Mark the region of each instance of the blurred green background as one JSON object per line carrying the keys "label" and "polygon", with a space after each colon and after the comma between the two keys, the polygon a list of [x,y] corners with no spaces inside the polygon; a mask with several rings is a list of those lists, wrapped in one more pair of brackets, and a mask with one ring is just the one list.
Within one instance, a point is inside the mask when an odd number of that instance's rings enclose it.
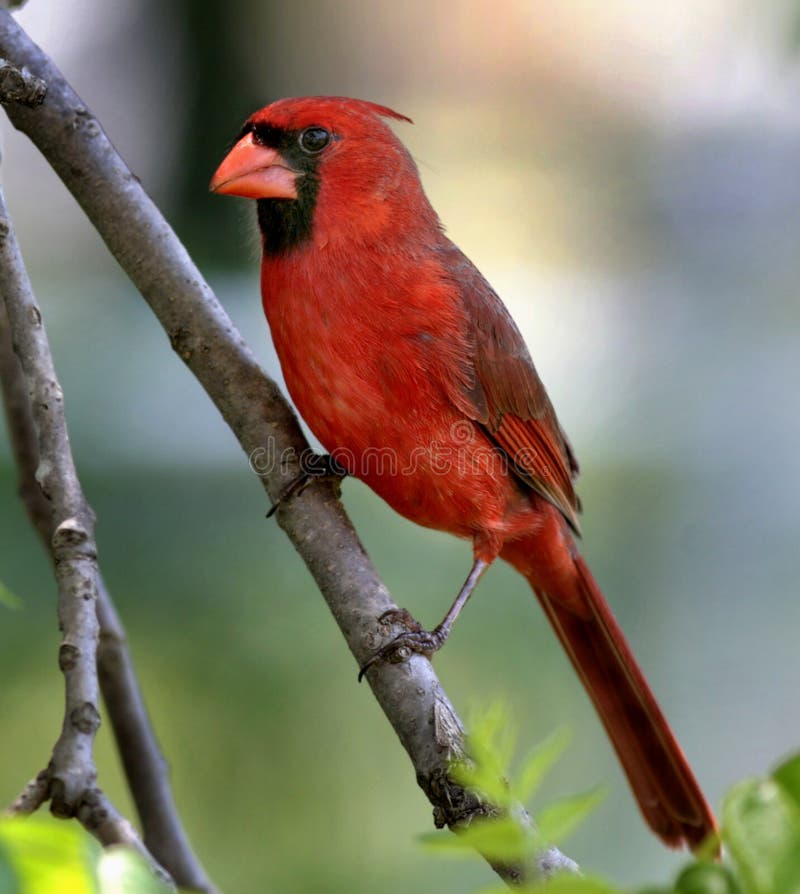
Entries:
{"label": "blurred green background", "polygon": [[[55,58],[174,225],[269,372],[279,375],[257,297],[257,244],[250,206],[209,196],[206,183],[243,119],[258,106],[284,95],[345,93],[392,105],[416,120],[397,129],[417,157],[427,190],[452,235],[503,295],[522,329],[583,466],[584,548],[712,802],[742,776],[760,772],[800,743],[798,558],[800,255],[800,113],[795,8],[785,1],[746,8],[732,0],[703,3],[535,2],[366,4],[348,0],[293,3],[124,0],[31,1],[18,18]],[[431,809],[416,786],[410,765],[370,695],[307,572],[274,522],[264,520],[265,498],[234,440],[59,182],[24,139],[4,124],[2,173],[65,388],[73,447],[85,487],[97,512],[101,564],[123,616],[189,833],[211,874],[225,891],[464,892],[492,879],[482,862],[451,862],[424,852],[415,839],[431,827]],[[498,566],[488,576],[435,665],[460,711],[503,697],[518,720],[522,747],[564,725],[575,731],[575,743],[547,785],[544,800],[605,781],[611,796],[565,849],[586,868],[631,883],[665,879],[681,861],[646,832],[593,712],[521,578]],[[59,728],[61,695],[52,576],[15,496],[14,475],[4,434],[0,441],[0,579],[24,601],[18,612],[0,608],[0,802],[7,803],[43,764]],[[438,622],[469,567],[469,546],[401,521],[357,482],[347,481],[344,501],[395,598],[428,625]],[[115,801],[130,809],[106,728],[98,743],[101,779]]]}

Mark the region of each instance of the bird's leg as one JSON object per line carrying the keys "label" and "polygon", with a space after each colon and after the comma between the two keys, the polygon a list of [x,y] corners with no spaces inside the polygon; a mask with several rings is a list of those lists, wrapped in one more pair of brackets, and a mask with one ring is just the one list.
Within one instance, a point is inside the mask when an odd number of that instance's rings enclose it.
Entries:
{"label": "bird's leg", "polygon": [[309,449],[302,453],[299,460],[300,472],[282,491],[267,513],[266,518],[272,517],[280,506],[292,497],[298,495],[314,480],[326,480],[339,482],[349,474],[330,454],[318,454]]}
{"label": "bird's leg", "polygon": [[378,621],[400,623],[408,629],[373,654],[360,670],[358,680],[362,679],[366,671],[374,664],[380,661],[399,663],[405,661],[414,653],[429,656],[441,648],[448,637],[455,621],[490,563],[483,559],[477,558],[468,576],[451,607],[442,621],[431,631],[427,631],[404,609],[392,609],[382,614]]}

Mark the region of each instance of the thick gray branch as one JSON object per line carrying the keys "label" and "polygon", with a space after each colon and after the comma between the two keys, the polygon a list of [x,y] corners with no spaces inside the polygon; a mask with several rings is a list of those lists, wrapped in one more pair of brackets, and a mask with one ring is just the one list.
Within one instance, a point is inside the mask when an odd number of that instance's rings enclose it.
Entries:
{"label": "thick gray branch", "polygon": [[[111,144],[99,124],[52,63],[5,12],[0,12],[0,54],[17,67],[25,66],[48,85],[45,100],[36,110],[10,104],[6,110],[14,125],[30,137],[69,188],[110,249],[157,316],[175,349],[215,403],[249,457],[263,450],[276,457],[298,457],[307,446],[293,413],[273,382],[267,378],[177,238]],[[367,556],[331,486],[317,482],[279,509],[277,519],[315,578],[359,666],[395,631],[378,625],[377,617],[395,606]],[[370,686],[412,760],[418,782],[434,805],[436,824],[455,828],[489,809],[448,777],[449,759],[463,750],[463,729],[429,662],[416,655],[404,664],[377,664],[367,673]],[[261,481],[273,501],[298,471],[296,461],[274,466]],[[542,866],[495,866],[506,880],[532,879],[553,868],[553,854],[548,852]],[[575,865],[562,857],[561,867]]]}

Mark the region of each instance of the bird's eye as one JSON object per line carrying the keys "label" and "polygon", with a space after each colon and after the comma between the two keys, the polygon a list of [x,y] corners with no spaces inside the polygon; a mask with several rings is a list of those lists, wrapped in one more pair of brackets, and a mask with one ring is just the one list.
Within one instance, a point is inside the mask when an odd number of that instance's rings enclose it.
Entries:
{"label": "bird's eye", "polygon": [[310,154],[315,154],[321,151],[328,145],[331,139],[331,133],[323,127],[313,126],[302,131],[299,137],[299,143],[302,150]]}

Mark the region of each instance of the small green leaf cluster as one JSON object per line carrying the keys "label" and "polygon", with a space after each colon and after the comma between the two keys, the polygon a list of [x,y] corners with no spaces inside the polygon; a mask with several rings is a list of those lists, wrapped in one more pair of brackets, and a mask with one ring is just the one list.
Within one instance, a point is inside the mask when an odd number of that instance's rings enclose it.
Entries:
{"label": "small green leaf cluster", "polygon": [[[521,808],[538,790],[548,771],[567,748],[569,736],[559,731],[529,753],[512,779],[507,772],[514,756],[516,735],[506,710],[496,705],[473,720],[469,746],[471,760],[454,763],[451,772],[455,780],[499,808],[497,815],[477,819],[456,835],[442,832],[424,836],[425,845],[438,851],[466,855],[478,852],[495,863],[523,863],[552,845],[559,845],[601,801],[604,793],[598,789],[556,801],[539,809],[533,826]],[[800,754],[782,764],[769,777],[748,779],[735,786],[723,801],[720,840],[726,857],[722,863],[712,860],[718,842],[709,841],[681,871],[674,883],[643,888],[635,894],[800,894]],[[519,889],[544,894],[632,894],[607,881],[573,873],[561,873],[552,878]],[[504,886],[484,890],[480,894],[501,894],[509,889]]]}
{"label": "small green leaf cluster", "polygon": [[[454,779],[497,808],[497,816],[477,818],[457,835],[436,832],[423,837],[427,846],[438,852],[465,855],[477,851],[496,863],[522,862],[567,837],[599,803],[604,793],[598,789],[562,799],[541,808],[533,825],[520,805],[531,799],[568,744],[569,736],[559,731],[528,753],[514,777],[507,772],[515,752],[516,736],[506,711],[496,705],[473,721],[469,759],[454,763],[450,771]],[[800,754],[782,764],[769,777],[749,779],[737,784],[724,799],[720,837],[727,858],[721,864],[710,859],[714,844],[686,865],[672,884],[649,886],[634,894],[800,894]],[[0,818],[0,894],[164,894],[167,890],[137,854],[125,848],[102,849],[79,825],[37,815],[29,818]],[[519,890],[540,894],[632,894],[607,881],[581,874],[565,873]],[[502,894],[510,889],[497,885],[480,894]]]}
{"label": "small green leaf cluster", "polygon": [[22,607],[22,600],[15,594],[0,580],[0,606],[10,609],[18,609]]}
{"label": "small green leaf cluster", "polygon": [[169,889],[159,880],[136,852],[124,847],[113,847],[105,850],[76,823],[57,820],[44,814],[22,818],[0,818],[0,894],[167,894]]}
{"label": "small green leaf cluster", "polygon": [[498,704],[472,718],[469,746],[470,758],[452,763],[450,773],[454,781],[477,794],[486,803],[498,809],[498,815],[475,819],[456,835],[433,833],[422,837],[428,847],[439,851],[470,854],[477,851],[491,861],[505,863],[529,859],[549,845],[559,843],[598,805],[605,795],[600,788],[552,802],[538,814],[535,827],[519,808],[536,794],[548,772],[569,745],[569,735],[564,731],[556,732],[527,755],[515,777],[510,779],[507,769],[513,758],[516,742],[516,733],[505,708]]}

